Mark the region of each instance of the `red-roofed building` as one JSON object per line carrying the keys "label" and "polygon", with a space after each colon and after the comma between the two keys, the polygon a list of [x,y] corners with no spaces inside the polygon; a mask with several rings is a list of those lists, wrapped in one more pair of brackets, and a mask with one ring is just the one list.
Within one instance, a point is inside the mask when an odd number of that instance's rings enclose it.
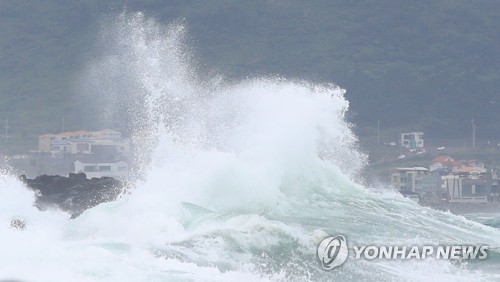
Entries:
{"label": "red-roofed building", "polygon": [[430,171],[437,171],[435,170],[445,169],[449,172],[453,172],[458,169],[465,167],[471,167],[484,169],[484,164],[481,162],[477,160],[455,160],[452,158],[448,156],[439,156],[435,158],[430,166]]}

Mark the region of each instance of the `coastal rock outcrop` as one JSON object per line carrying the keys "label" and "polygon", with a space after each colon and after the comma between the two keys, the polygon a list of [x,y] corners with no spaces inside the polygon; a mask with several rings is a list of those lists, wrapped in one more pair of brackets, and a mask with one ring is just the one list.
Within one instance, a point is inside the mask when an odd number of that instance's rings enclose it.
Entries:
{"label": "coastal rock outcrop", "polygon": [[24,220],[20,218],[13,218],[10,223],[10,228],[11,228],[19,230],[25,230],[27,225],[25,221],[26,220]]}
{"label": "coastal rock outcrop", "polygon": [[42,175],[30,180],[24,174],[20,178],[29,188],[35,191],[36,199],[36,206],[43,210],[54,206],[71,214],[73,219],[87,209],[95,206],[101,203],[112,201],[116,199],[124,190],[124,183],[111,177],[94,178],[88,179],[84,173],[70,174],[66,177],[55,175]]}

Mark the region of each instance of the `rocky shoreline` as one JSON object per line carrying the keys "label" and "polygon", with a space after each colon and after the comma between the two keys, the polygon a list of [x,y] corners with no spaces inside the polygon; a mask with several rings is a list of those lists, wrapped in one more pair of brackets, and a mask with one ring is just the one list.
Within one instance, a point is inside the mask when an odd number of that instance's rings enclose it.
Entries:
{"label": "rocky shoreline", "polygon": [[[127,190],[127,184],[113,178],[109,177],[94,178],[88,179],[84,173],[76,174],[72,173],[67,177],[56,175],[42,175],[30,180],[24,175],[20,176],[21,181],[25,183],[27,187],[35,192],[36,198],[35,204],[39,209],[43,210],[51,208],[57,208],[69,213],[73,219],[86,210],[102,203],[108,202],[116,200],[119,196]],[[436,204],[421,204],[437,210],[448,211],[454,214],[461,215],[472,213],[500,213],[500,203],[469,204],[465,203],[443,203]]]}
{"label": "rocky shoreline", "polygon": [[39,209],[44,210],[50,208],[58,208],[71,214],[71,218],[75,218],[87,209],[91,208],[105,202],[109,202],[117,199],[125,190],[126,185],[122,182],[113,178],[109,177],[94,178],[88,179],[84,173],[73,174],[72,172],[68,177],[53,175],[42,175],[30,180],[22,174],[19,179],[24,182],[28,188],[34,191],[36,196],[36,200],[35,204]]}

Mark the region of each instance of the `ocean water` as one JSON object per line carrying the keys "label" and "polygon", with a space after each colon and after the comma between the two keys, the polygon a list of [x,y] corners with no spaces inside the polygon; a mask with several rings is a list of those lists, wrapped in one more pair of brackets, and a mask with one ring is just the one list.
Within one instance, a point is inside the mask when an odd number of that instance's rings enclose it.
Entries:
{"label": "ocean water", "polygon": [[[357,150],[357,141],[344,117],[349,105],[343,96],[344,90],[335,85],[319,85],[277,77],[255,78],[234,82],[215,75],[208,78],[200,75],[190,51],[185,27],[180,22],[165,26],[140,14],[125,13],[107,20],[103,33],[103,51],[89,66],[86,76],[89,91],[96,88],[103,94],[99,103],[106,106],[108,118],[124,121],[135,133],[138,181],[118,200],[89,209],[73,221],[62,211],[38,211],[33,205],[34,195],[12,176],[5,172],[0,175],[0,278],[26,281],[375,281],[500,281],[500,230],[496,227],[420,206],[387,189],[369,187],[362,182],[362,172],[367,157]],[[345,235],[350,245],[490,245],[489,258],[483,261],[461,262],[446,260],[349,260],[340,267],[327,272],[322,268],[316,254],[319,242],[327,236]],[[25,231],[8,227],[13,217],[26,221]]]}
{"label": "ocean water", "polygon": [[464,215],[465,218],[481,223],[485,225],[490,226],[496,228],[500,228],[500,213],[496,212],[498,213],[469,213]]}

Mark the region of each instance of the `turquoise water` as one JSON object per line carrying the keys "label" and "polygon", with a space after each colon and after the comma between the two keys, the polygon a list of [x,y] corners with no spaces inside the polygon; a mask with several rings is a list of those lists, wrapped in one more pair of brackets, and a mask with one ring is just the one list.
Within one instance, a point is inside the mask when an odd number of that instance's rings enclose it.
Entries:
{"label": "turquoise water", "polygon": [[500,212],[498,213],[475,213],[465,214],[464,217],[467,217],[466,218],[483,224],[489,226],[496,228],[500,228]]}

